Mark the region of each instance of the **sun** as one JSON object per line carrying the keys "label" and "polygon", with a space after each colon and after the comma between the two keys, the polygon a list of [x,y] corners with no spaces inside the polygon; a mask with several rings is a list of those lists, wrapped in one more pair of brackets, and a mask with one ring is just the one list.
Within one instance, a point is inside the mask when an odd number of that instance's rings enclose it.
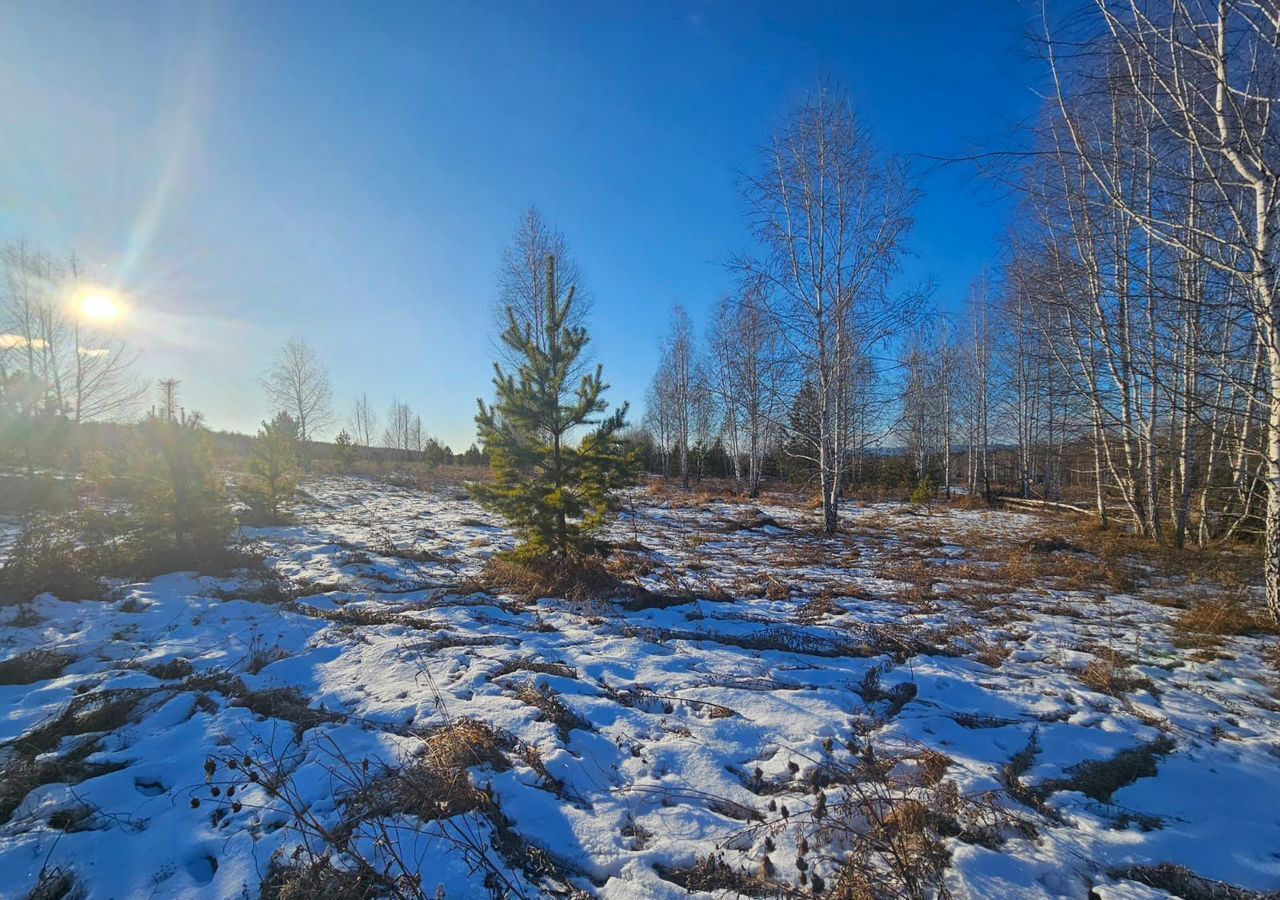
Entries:
{"label": "sun", "polygon": [[110,293],[102,291],[92,291],[82,295],[78,302],[78,308],[81,315],[87,319],[104,322],[114,320],[120,317],[124,311],[122,305],[117,297]]}

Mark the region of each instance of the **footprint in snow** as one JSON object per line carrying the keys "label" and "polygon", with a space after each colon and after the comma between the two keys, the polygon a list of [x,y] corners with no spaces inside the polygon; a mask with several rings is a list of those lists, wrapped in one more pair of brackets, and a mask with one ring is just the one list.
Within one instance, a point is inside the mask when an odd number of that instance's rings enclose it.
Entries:
{"label": "footprint in snow", "polygon": [[204,885],[212,881],[218,867],[217,859],[211,855],[202,855],[188,861],[185,867],[188,873],[197,884]]}
{"label": "footprint in snow", "polygon": [[154,779],[139,777],[135,779],[135,787],[138,792],[147,796],[154,796],[162,794],[167,790],[163,783],[158,780]]}

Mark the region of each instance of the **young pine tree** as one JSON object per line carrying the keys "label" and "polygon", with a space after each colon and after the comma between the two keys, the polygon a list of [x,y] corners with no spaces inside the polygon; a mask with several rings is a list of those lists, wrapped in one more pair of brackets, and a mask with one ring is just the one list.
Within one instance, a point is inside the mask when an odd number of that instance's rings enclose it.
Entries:
{"label": "young pine tree", "polygon": [[227,508],[224,483],[216,464],[213,444],[198,415],[178,420],[165,420],[152,415],[139,426],[136,445],[129,450],[125,490],[133,508],[136,527],[132,542],[139,574],[218,566],[226,561],[233,522]]}
{"label": "young pine tree", "polygon": [[[563,298],[556,280],[554,256],[548,256],[543,334],[534,334],[532,326],[521,325],[512,309],[507,311],[508,325],[501,337],[518,369],[510,374],[495,362],[496,401],[490,406],[480,400],[476,419],[481,442],[490,460],[493,481],[473,487],[473,494],[482,505],[504,516],[522,541],[516,555],[526,560],[558,559],[604,551],[593,535],[606,521],[614,491],[633,481],[637,462],[619,438],[625,424],[626,404],[607,416],[601,366],[571,384],[577,363],[589,339],[584,327],[572,324],[574,289],[571,285]],[[589,429],[575,444],[572,438],[584,428]]]}
{"label": "young pine tree", "polygon": [[296,493],[299,477],[298,471],[300,446],[298,425],[291,415],[282,411],[271,421],[262,423],[248,461],[244,492],[246,501],[257,516],[266,522],[277,523],[281,521],[287,505]]}
{"label": "young pine tree", "polygon": [[334,441],[336,457],[340,471],[344,473],[350,472],[355,458],[355,446],[352,437],[345,428],[340,430]]}

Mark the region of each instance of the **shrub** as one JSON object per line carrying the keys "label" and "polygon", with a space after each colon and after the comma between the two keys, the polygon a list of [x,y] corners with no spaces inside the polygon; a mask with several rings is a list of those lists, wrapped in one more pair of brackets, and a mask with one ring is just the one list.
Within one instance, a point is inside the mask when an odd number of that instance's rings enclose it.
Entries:
{"label": "shrub", "polygon": [[0,605],[14,605],[28,602],[42,593],[51,593],[65,600],[81,600],[98,598],[103,593],[99,578],[102,555],[99,548],[85,542],[83,522],[74,514],[51,515],[34,512],[24,520],[18,538],[10,549],[8,558],[0,569]]}

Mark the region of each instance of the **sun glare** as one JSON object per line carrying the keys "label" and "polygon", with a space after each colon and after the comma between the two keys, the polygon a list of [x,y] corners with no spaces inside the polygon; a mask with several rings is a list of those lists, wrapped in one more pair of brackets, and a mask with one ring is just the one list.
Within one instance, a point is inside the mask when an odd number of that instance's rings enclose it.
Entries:
{"label": "sun glare", "polygon": [[120,317],[123,310],[121,303],[117,297],[109,293],[101,291],[87,292],[79,300],[78,306],[81,315],[87,319],[99,321],[111,321]]}

